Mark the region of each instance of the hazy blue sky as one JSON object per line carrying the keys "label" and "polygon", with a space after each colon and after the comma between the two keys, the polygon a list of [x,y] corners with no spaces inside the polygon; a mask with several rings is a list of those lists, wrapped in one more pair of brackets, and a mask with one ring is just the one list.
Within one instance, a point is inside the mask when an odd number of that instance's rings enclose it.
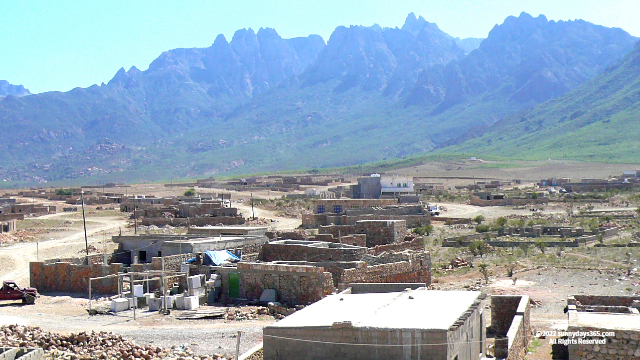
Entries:
{"label": "hazy blue sky", "polygon": [[143,70],[163,51],[179,47],[208,47],[221,32],[230,40],[236,29],[252,27],[256,31],[261,27],[273,27],[285,38],[318,34],[327,40],[337,25],[370,25],[377,23],[384,27],[401,26],[409,12],[421,15],[428,21],[434,22],[444,31],[455,37],[485,37],[494,25],[502,22],[509,15],[519,15],[523,10],[534,16],[544,14],[551,20],[583,19],[601,25],[621,28],[636,36],[640,36],[640,0],[543,0],[533,1],[499,0],[317,0],[295,1],[291,0],[179,1],[154,0],[102,1],[33,0],[29,1],[0,0],[0,79],[25,86],[33,92],[56,90],[66,91],[78,86],[85,87],[110,80],[119,68],[135,66]]}

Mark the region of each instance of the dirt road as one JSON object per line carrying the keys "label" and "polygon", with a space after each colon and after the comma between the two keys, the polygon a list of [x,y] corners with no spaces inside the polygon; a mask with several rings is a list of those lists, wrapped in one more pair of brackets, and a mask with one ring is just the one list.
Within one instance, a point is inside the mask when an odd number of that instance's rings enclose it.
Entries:
{"label": "dirt road", "polygon": [[[300,218],[292,218],[284,217],[276,215],[276,212],[258,208],[254,206],[253,212],[255,215],[255,217],[268,219],[275,220],[275,222],[271,222],[268,228],[276,230],[283,230],[294,229],[300,226],[302,222]],[[249,219],[252,215],[252,210],[250,204],[246,204],[245,202],[233,202],[231,206],[237,207],[239,212],[242,213],[245,218]]]}
{"label": "dirt road", "polygon": [[[84,233],[81,227],[80,230],[74,230],[69,234],[61,238],[44,241],[23,243],[18,243],[10,246],[0,247],[0,279],[10,279],[14,280],[19,284],[29,285],[29,262],[38,260],[36,258],[45,259],[75,257],[79,256],[78,252],[85,248]],[[101,224],[98,226],[94,226],[87,230],[88,242],[101,249],[102,238],[100,236],[91,238],[93,235],[110,234],[126,226],[126,221],[120,218],[102,217],[91,217],[87,216],[87,221]],[[61,215],[56,214],[46,215],[49,217],[57,217],[70,216],[70,214],[60,213]]]}

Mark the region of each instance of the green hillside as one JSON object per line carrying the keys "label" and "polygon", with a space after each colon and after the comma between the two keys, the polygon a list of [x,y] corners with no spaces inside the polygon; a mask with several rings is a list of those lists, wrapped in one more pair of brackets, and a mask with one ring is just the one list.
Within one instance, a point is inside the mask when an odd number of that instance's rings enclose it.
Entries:
{"label": "green hillside", "polygon": [[530,110],[508,117],[492,126],[481,136],[467,141],[459,145],[443,148],[441,152],[472,152],[525,159],[569,159],[591,161],[622,162],[640,163],[640,45],[636,45],[635,49],[618,63],[608,68],[605,72],[563,96],[546,102]]}

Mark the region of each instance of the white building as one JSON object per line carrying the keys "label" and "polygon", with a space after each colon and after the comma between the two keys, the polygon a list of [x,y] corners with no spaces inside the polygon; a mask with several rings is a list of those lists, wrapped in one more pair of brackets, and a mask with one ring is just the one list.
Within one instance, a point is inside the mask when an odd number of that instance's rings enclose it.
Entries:
{"label": "white building", "polygon": [[414,185],[412,177],[390,176],[382,176],[380,181],[382,186],[381,194],[385,195],[386,194],[408,194],[415,193]]}

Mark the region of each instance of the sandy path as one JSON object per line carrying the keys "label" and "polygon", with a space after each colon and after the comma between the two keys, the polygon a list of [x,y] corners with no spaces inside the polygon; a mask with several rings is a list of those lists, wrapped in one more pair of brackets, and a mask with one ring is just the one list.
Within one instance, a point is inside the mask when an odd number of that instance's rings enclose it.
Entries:
{"label": "sandy path", "polygon": [[[79,256],[78,251],[85,248],[84,233],[81,229],[61,238],[37,242],[21,243],[0,248],[0,262],[6,266],[0,266],[0,279],[13,279],[19,284],[29,284],[29,261],[36,261],[38,254],[40,259],[75,257]],[[123,219],[117,219],[102,217],[87,217],[87,221],[91,221],[101,225],[87,229],[88,242],[101,249],[101,244],[102,240],[98,238],[91,239],[91,235],[97,235],[103,232],[112,232],[120,227],[124,228],[127,222]],[[52,217],[58,214],[46,215]]]}
{"label": "sandy path", "polygon": [[[301,218],[292,218],[277,216],[276,212],[259,208],[254,206],[253,211],[256,217],[276,220],[276,222],[272,222],[268,227],[277,230],[282,230],[295,229],[301,225]],[[239,212],[242,213],[245,218],[249,219],[252,215],[252,210],[250,205],[245,202],[238,203],[234,202],[232,206],[237,207]]]}

